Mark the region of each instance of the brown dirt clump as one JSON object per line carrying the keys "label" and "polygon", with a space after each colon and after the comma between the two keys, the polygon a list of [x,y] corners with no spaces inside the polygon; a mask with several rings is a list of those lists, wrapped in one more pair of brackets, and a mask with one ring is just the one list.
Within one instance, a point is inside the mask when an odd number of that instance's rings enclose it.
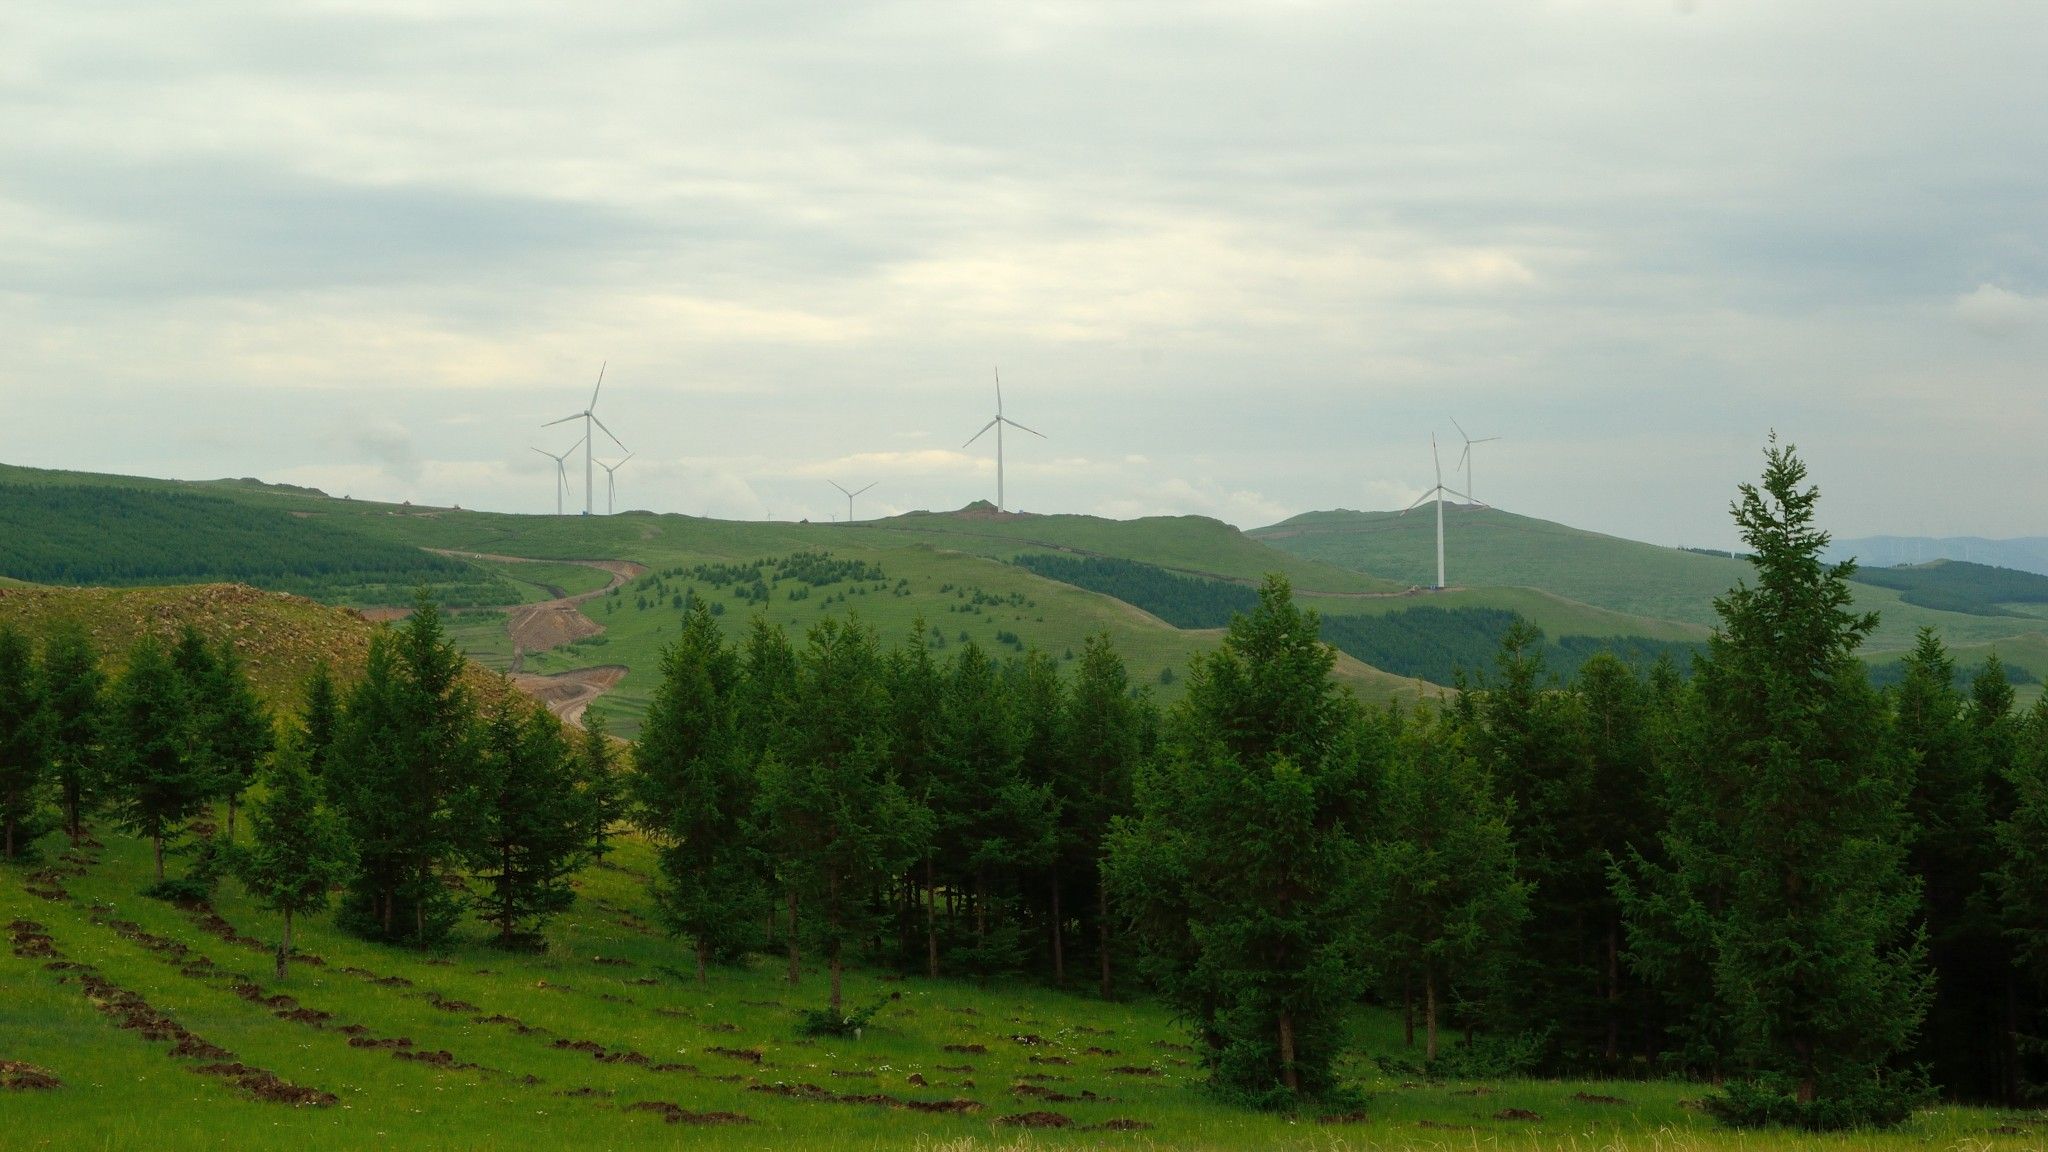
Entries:
{"label": "brown dirt clump", "polygon": [[943,1047],[943,1051],[962,1054],[986,1054],[988,1050],[985,1045],[977,1043],[967,1044],[948,1044]]}
{"label": "brown dirt clump", "polygon": [[62,1082],[58,1077],[39,1067],[23,1061],[0,1060],[0,1090],[23,1091],[55,1090],[62,1087]]}
{"label": "brown dirt clump", "polygon": [[1494,1119],[1509,1121],[1539,1121],[1543,1118],[1533,1111],[1517,1108],[1506,1108],[1494,1113]]}
{"label": "brown dirt clump", "polygon": [[1147,1066],[1123,1065],[1107,1069],[1112,1073],[1134,1076],[1149,1077],[1157,1077],[1162,1075],[1159,1069]]}
{"label": "brown dirt clump", "polygon": [[915,1087],[927,1087],[929,1083],[927,1079],[920,1073],[912,1072],[906,1078],[906,1084]]}
{"label": "brown dirt clump", "polygon": [[997,1117],[995,1123],[1002,1126],[1032,1128],[1069,1128],[1074,1126],[1074,1122],[1071,1118],[1059,1113],[1047,1111],[1034,1111]]}
{"label": "brown dirt clump", "polygon": [[1154,1126],[1149,1123],[1133,1119],[1123,1118],[1113,1118],[1094,1125],[1086,1126],[1081,1130],[1094,1131],[1116,1131],[1121,1132],[1150,1130]]}
{"label": "brown dirt clump", "polygon": [[725,1111],[699,1112],[689,1110],[673,1103],[661,1101],[640,1101],[626,1106],[621,1111],[630,1112],[643,1111],[659,1113],[668,1124],[714,1125],[749,1124],[754,1122],[752,1118],[740,1113]]}
{"label": "brown dirt clump", "polygon": [[759,1051],[748,1049],[738,1049],[720,1046],[707,1046],[704,1052],[759,1065],[763,1062],[763,1054]]}
{"label": "brown dirt clump", "polygon": [[[1072,1060],[1062,1056],[1045,1056],[1033,1055],[1027,1058],[1031,1064],[1054,1066],[1072,1066]],[[1112,1069],[1113,1072],[1121,1069]]]}
{"label": "brown dirt clump", "polygon": [[1626,1099],[1610,1095],[1594,1094],[1581,1091],[1574,1094],[1572,1099],[1582,1103],[1608,1105],[1625,1105],[1629,1102]]}
{"label": "brown dirt clump", "polygon": [[293,1084],[266,1070],[249,1067],[239,1062],[202,1065],[193,1069],[196,1073],[221,1077],[229,1080],[245,1093],[260,1101],[288,1104],[297,1107],[329,1107],[339,1102],[334,1094]]}
{"label": "brown dirt clump", "polygon": [[61,953],[55,949],[53,938],[49,936],[41,923],[17,918],[8,925],[12,954],[19,958],[30,959],[61,959]]}
{"label": "brown dirt clump", "polygon": [[1364,1110],[1350,1112],[1339,1114],[1324,1115],[1317,1118],[1317,1123],[1323,1125],[1340,1125],[1364,1123],[1370,1118]]}

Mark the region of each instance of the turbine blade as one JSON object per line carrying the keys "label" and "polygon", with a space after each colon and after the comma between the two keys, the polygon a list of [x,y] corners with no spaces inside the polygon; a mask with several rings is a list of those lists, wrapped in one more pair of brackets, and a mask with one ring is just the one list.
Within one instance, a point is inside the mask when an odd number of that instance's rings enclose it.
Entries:
{"label": "turbine blade", "polygon": [[1464,450],[1461,454],[1458,462],[1454,467],[1454,473],[1457,468],[1462,467],[1470,457],[1470,447],[1473,442],[1468,441]]}
{"label": "turbine blade", "polygon": [[541,427],[548,427],[574,420],[583,418],[586,413],[580,412],[566,417],[544,423]]}
{"label": "turbine blade", "polygon": [[972,437],[968,441],[963,444],[963,449],[977,440],[989,430],[995,427],[1000,422],[1001,418],[999,416],[997,419],[993,419]]}
{"label": "turbine blade", "polygon": [[1468,444],[1472,442],[1470,437],[1453,417],[1452,422],[1460,435]]}
{"label": "turbine blade", "polygon": [[626,450],[626,446],[619,440],[603,422],[592,414],[589,418],[612,439],[617,446],[623,450]]}
{"label": "turbine blade", "polygon": [[1401,515],[1404,515],[1427,502],[1441,490],[1441,485],[1424,493],[1402,511]]}
{"label": "turbine blade", "polygon": [[553,459],[555,458],[553,454],[537,447],[532,447],[532,450],[543,455]]}
{"label": "turbine blade", "polygon": [[1001,422],[1018,429],[1024,431],[1041,438],[1047,438],[1043,434],[1014,421],[1003,417]]}
{"label": "turbine blade", "polygon": [[608,361],[601,363],[600,373],[598,375],[592,398],[589,405],[589,410],[594,410],[601,387],[604,374]]}
{"label": "turbine blade", "polygon": [[850,492],[842,486],[835,482],[828,481],[833,487],[851,498],[855,494]]}
{"label": "turbine blade", "polygon": [[853,496],[857,496],[874,487],[878,482],[871,482],[870,484],[850,494]]}
{"label": "turbine blade", "polygon": [[1468,442],[1474,444],[1499,441],[1503,437],[1494,436]]}

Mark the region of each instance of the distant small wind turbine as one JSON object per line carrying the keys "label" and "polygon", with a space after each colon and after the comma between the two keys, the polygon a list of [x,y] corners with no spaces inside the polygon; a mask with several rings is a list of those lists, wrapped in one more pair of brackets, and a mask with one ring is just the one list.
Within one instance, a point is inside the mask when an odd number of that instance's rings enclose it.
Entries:
{"label": "distant small wind turbine", "polygon": [[992,428],[997,432],[998,497],[996,507],[998,512],[1005,511],[1004,462],[1004,445],[1003,430],[1006,425],[1045,439],[1043,434],[1004,417],[999,373],[998,369],[995,380],[997,408],[994,418],[963,445],[963,449],[971,444]]}
{"label": "distant small wind turbine", "polygon": [[1453,418],[1452,422],[1459,432],[1464,441],[1464,447],[1459,463],[1465,469],[1467,485],[1467,500],[1473,499],[1469,494],[1476,491],[1472,478],[1472,469],[1473,445],[1498,441],[1502,437],[1492,436],[1477,439],[1471,438]]}
{"label": "distant small wind turbine", "polygon": [[546,427],[579,419],[584,420],[586,425],[583,443],[586,451],[585,469],[586,505],[584,512],[586,516],[594,513],[594,434],[592,426],[605,432],[621,450],[627,450],[625,445],[593,413],[599,394],[606,365],[602,363],[591,400],[583,411],[547,423],[541,426]]}
{"label": "distant small wind turbine", "polygon": [[557,516],[564,515],[563,503],[564,495],[568,485],[565,462],[568,455],[573,454],[582,444],[581,440],[559,455],[534,446],[533,450],[555,461],[557,465],[557,483],[556,487],[557,505]]}
{"label": "distant small wind turbine", "polygon": [[1402,512],[1403,516],[1434,496],[1436,505],[1436,551],[1437,573],[1434,588],[1439,591],[1446,587],[1443,506],[1445,494],[1461,496],[1468,502],[1475,503],[1469,494],[1447,488],[1442,482],[1440,458],[1435,437],[1431,435],[1432,456],[1437,481],[1434,487],[1427,491]]}
{"label": "distant small wind turbine", "polygon": [[827,482],[847,496],[848,502],[848,523],[852,523],[854,519],[854,498],[875,486],[878,482],[872,482],[861,489],[850,491],[836,482]]}
{"label": "distant small wind turbine", "polygon": [[615,484],[616,471],[632,458],[635,453],[629,452],[626,456],[616,463],[608,464],[601,461],[597,462],[599,467],[604,469],[607,474],[607,516],[614,513]]}

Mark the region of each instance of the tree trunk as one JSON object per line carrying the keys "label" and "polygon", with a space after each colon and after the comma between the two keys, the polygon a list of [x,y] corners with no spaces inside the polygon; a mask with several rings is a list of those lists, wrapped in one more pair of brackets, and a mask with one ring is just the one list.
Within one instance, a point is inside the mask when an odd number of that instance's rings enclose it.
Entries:
{"label": "tree trunk", "polygon": [[1106,880],[1098,877],[1098,948],[1100,967],[1100,996],[1106,1000],[1112,998],[1112,975],[1110,945],[1110,932]]}
{"label": "tree trunk", "polygon": [[2021,1077],[2019,1047],[2019,1011],[2017,985],[2014,975],[2009,970],[2005,978],[2005,1012],[2003,1084],[2006,1102],[2011,1105],[2019,1104],[2021,1095]]}
{"label": "tree trunk", "polygon": [[1055,981],[1057,985],[1064,986],[1065,980],[1063,945],[1063,929],[1061,899],[1061,889],[1058,866],[1056,862],[1052,867],[1050,896],[1051,928],[1051,948]]}
{"label": "tree trunk", "polygon": [[1404,1046],[1410,1048],[1414,1047],[1415,1021],[1415,1010],[1412,971],[1404,971],[1402,985]]}
{"label": "tree trunk", "polygon": [[65,826],[73,849],[78,847],[82,838],[82,832],[80,820],[80,799],[77,788],[73,785],[66,784],[63,801]]}
{"label": "tree trunk", "polygon": [[797,930],[798,900],[796,890],[792,887],[787,894],[787,907],[789,916],[788,949],[788,969],[787,982],[794,987],[800,983],[800,954]]}
{"label": "tree trunk", "polygon": [[380,917],[383,935],[388,939],[392,936],[395,913],[395,893],[391,888],[386,888],[381,891],[381,913]]}
{"label": "tree trunk", "polygon": [[1425,966],[1424,973],[1425,1012],[1425,1063],[1433,1063],[1436,1059],[1438,1050],[1437,1035],[1437,1015],[1434,973],[1433,968]]}
{"label": "tree trunk", "polygon": [[507,845],[501,847],[501,869],[499,881],[501,888],[500,930],[502,942],[508,947],[512,944],[514,911],[510,879],[511,867],[511,848]]}
{"label": "tree trunk", "polygon": [[287,977],[287,959],[291,946],[292,910],[288,907],[283,910],[283,926],[277,949],[275,963],[275,977],[281,981]]}
{"label": "tree trunk", "polygon": [[1606,933],[1607,987],[1608,1013],[1605,1059],[1611,1065],[1619,1060],[1619,1039],[1621,1016],[1621,996],[1619,983],[1618,930],[1611,922]]}
{"label": "tree trunk", "polygon": [[842,1019],[842,943],[840,933],[840,913],[836,876],[828,876],[827,887],[827,942],[830,972],[829,1007],[834,1019]]}
{"label": "tree trunk", "polygon": [[701,938],[697,941],[696,949],[697,977],[700,985],[708,983],[708,947],[705,941]]}
{"label": "tree trunk", "polygon": [[163,835],[160,828],[152,834],[155,879],[161,883],[165,879]]}
{"label": "tree trunk", "polygon": [[933,860],[928,856],[925,862],[926,916],[926,936],[928,976],[936,979],[939,974],[939,952],[936,933],[937,899]]}
{"label": "tree trunk", "polygon": [[1295,1064],[1295,1049],[1293,1024],[1291,1012],[1283,1009],[1278,1019],[1280,1055],[1282,1066],[1283,1082],[1291,1093],[1298,1095],[1300,1091],[1299,1077]]}

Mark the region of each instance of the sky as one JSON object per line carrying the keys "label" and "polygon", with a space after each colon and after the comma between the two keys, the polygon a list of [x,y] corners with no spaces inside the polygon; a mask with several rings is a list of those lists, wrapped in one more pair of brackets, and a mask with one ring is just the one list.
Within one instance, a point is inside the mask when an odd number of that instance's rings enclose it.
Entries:
{"label": "sky", "polygon": [[1505,509],[1662,544],[1732,545],[1728,505],[1774,429],[1805,455],[1836,534],[2048,535],[2048,14],[2036,0],[1552,0],[1324,3],[1317,0],[528,3],[517,0],[275,3],[10,0],[0,14],[0,462],[196,479],[248,475],[367,498],[551,513],[555,463],[581,425],[541,426],[582,409],[604,364],[598,414],[635,455],[617,474],[617,506],[745,519],[845,516],[844,484],[864,517],[994,498],[992,438],[962,446],[993,415],[998,368],[1008,415],[1042,434],[1006,440],[1009,505],[1031,512],[1209,515],[1248,528],[1316,508],[1400,508],[1433,485],[1430,436],[1459,490],[1460,425],[1474,437],[1472,496]]}

